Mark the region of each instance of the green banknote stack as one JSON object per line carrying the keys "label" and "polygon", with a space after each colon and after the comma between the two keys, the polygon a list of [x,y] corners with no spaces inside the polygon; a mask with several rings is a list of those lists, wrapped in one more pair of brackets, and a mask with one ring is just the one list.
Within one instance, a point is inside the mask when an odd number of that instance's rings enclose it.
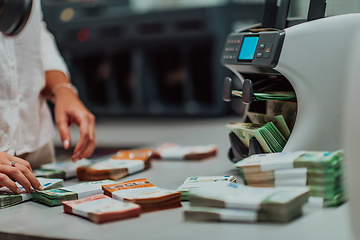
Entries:
{"label": "green banknote stack", "polygon": [[307,152],[301,151],[297,152],[279,153],[253,155],[235,164],[238,169],[243,180],[248,186],[259,187],[295,186],[302,187],[307,186],[310,192],[310,196],[322,199],[323,207],[328,207],[337,206],[346,201],[347,195],[345,185],[345,175],[344,170],[345,166],[343,150],[332,152]]}
{"label": "green banknote stack", "polygon": [[288,222],[302,214],[302,206],[307,202],[309,195],[309,190],[306,188],[288,188],[284,187],[272,188],[258,188],[245,186],[240,184],[223,182],[215,185],[211,188],[205,188],[191,189],[189,195],[190,207],[184,211],[185,219],[190,220],[221,221],[226,221],[255,222],[259,221],[270,222]]}
{"label": "green banknote stack", "polygon": [[49,206],[53,206],[62,205],[62,201],[66,201],[75,200],[91,196],[98,194],[103,193],[102,186],[103,185],[116,183],[115,181],[109,180],[104,180],[100,181],[86,182],[64,187],[56,189],[41,191],[36,191],[32,193],[34,201],[40,202],[45,204]]}
{"label": "green banknote stack", "polygon": [[[5,187],[0,188],[0,209],[6,208],[28,200],[32,199],[32,195],[31,193],[27,193],[26,191],[20,184],[16,183],[22,193],[20,194],[13,193],[11,190]],[[63,180],[61,179],[52,179],[38,178],[39,182],[40,182],[44,189],[49,189],[58,188],[63,186]]]}
{"label": "green banknote stack", "polygon": [[264,152],[268,153],[281,152],[286,144],[287,140],[275,125],[273,122],[269,122],[265,124],[245,123],[233,123],[226,125],[227,128],[236,134],[246,147],[249,147],[249,140],[253,137],[255,137],[261,146]]}
{"label": "green banknote stack", "polygon": [[236,178],[235,177],[230,175],[231,176],[207,176],[191,177],[187,178],[184,182],[184,183],[176,190],[181,192],[181,201],[185,201],[189,200],[189,190],[195,188],[199,188],[211,186],[213,184],[219,182],[236,182]]}
{"label": "green banknote stack", "polygon": [[52,190],[37,191],[33,193],[32,192],[33,198],[33,200],[39,202],[43,203],[49,206],[55,206],[62,205],[62,201],[78,200],[78,194],[75,192],[59,189],[50,189]]}
{"label": "green banknote stack", "polygon": [[65,172],[60,170],[52,169],[35,169],[33,172],[33,173],[36,177],[51,178],[58,178],[65,179]]}
{"label": "green banknote stack", "polygon": [[295,123],[297,112],[297,103],[295,102],[288,101],[268,100],[266,103],[266,115],[275,116],[282,115],[284,118],[287,125],[290,130],[290,132],[293,128]]}

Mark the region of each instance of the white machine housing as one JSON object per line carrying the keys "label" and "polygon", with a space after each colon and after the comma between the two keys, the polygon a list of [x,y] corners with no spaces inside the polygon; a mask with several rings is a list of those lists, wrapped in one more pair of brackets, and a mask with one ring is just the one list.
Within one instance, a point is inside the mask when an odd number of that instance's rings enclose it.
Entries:
{"label": "white machine housing", "polygon": [[[260,50],[262,34],[269,34],[269,32],[251,33],[234,33],[229,36],[221,60],[222,64],[234,72],[239,78],[243,80],[241,73],[260,73],[277,74],[285,76],[292,85],[296,93],[298,110],[294,127],[289,139],[283,151],[295,151],[299,150],[314,151],[334,151],[343,148],[341,140],[341,128],[343,117],[343,111],[345,95],[344,88],[349,65],[355,60],[349,57],[360,43],[360,14],[347,14],[319,19],[290,27],[278,32],[278,38],[272,46],[271,55],[267,62],[260,62],[257,55]],[[242,46],[241,39],[247,36],[256,36],[260,36],[260,40],[257,45],[253,59],[245,61],[239,60]],[[360,69],[360,55],[357,56],[358,64]],[[236,43],[238,47],[234,46],[234,38]]]}

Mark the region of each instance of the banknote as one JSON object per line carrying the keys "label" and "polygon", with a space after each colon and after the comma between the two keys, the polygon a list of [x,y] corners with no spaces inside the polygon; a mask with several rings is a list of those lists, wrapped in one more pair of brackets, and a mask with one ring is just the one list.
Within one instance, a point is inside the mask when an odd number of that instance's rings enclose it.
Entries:
{"label": "banknote", "polygon": [[269,122],[272,122],[285,138],[288,139],[290,135],[290,131],[287,125],[283,116],[282,115],[274,116],[258,113],[251,112],[247,112],[247,115],[252,123],[259,124],[265,124]]}
{"label": "banknote", "polygon": [[293,128],[295,123],[297,111],[297,103],[295,102],[288,101],[268,100],[267,102],[266,115],[275,116],[282,115],[290,131],[292,131]]}

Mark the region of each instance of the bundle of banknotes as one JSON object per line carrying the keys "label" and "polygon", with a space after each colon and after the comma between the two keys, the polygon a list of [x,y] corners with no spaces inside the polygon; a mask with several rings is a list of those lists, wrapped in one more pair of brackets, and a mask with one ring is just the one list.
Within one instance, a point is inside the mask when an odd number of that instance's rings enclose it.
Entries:
{"label": "bundle of banknotes", "polygon": [[273,116],[275,116],[282,115],[290,131],[292,131],[292,130],[294,126],[297,114],[297,103],[295,102],[288,101],[268,100],[266,103],[266,115]]}
{"label": "bundle of banknotes", "polygon": [[56,206],[61,205],[63,201],[77,200],[78,199],[83,198],[102,193],[102,185],[113,183],[115,182],[111,180],[102,180],[104,181],[86,182],[60,188],[41,191],[36,191],[32,193],[34,201],[40,202],[45,204],[49,206]]}
{"label": "bundle of banknotes", "polygon": [[108,179],[117,180],[131,174],[142,171],[145,169],[150,168],[151,164],[150,160],[151,160],[153,153],[153,148],[144,148],[146,149],[128,150],[121,150],[119,151],[108,159],[97,162],[89,166],[79,167],[76,170],[76,175],[78,179],[82,181],[95,180],[101,180]]}
{"label": "bundle of banknotes", "polygon": [[142,179],[137,179],[120,183],[111,184],[103,186],[104,194],[120,201],[138,203],[141,207],[141,212],[148,212],[166,209],[181,207],[181,193],[177,191],[169,190],[157,187],[151,183],[145,178],[140,178]]}
{"label": "bundle of banknotes", "polygon": [[40,169],[35,169],[33,173],[36,177],[51,178],[58,178],[67,179],[72,178],[76,176],[76,169],[79,167],[83,166],[87,166],[93,163],[91,160],[87,159],[82,159],[75,162],[70,161],[70,160],[66,161],[62,161],[50,163],[42,165]]}
{"label": "bundle of banknotes", "polygon": [[234,176],[230,175],[231,176],[207,176],[191,177],[187,178],[184,182],[184,183],[176,190],[181,192],[181,201],[185,201],[189,200],[189,193],[190,189],[206,187],[211,187],[212,184],[216,182],[236,182],[236,178]]}
{"label": "bundle of banknotes", "polygon": [[323,207],[337,206],[347,200],[347,195],[345,186],[344,161],[344,151],[340,150],[333,152],[307,152],[303,151],[282,153],[260,154],[251,156],[235,164],[245,184],[249,186],[258,187],[297,186],[302,187],[307,186],[310,191],[310,195],[314,197],[322,198]]}
{"label": "bundle of banknotes", "polygon": [[274,188],[258,188],[246,186],[240,184],[223,182],[215,184],[211,187],[191,189],[189,195],[190,208],[184,211],[185,220],[220,221],[226,221],[255,222],[259,221],[272,222],[287,222],[301,215],[303,205],[307,202],[309,195],[309,190],[306,188],[280,187]]}
{"label": "bundle of banknotes", "polygon": [[127,203],[120,201],[114,199],[102,194],[98,194],[92,196],[77,200],[63,202],[63,208],[65,213],[74,214],[88,219],[96,223],[100,223],[129,218],[136,217],[140,215],[141,209],[139,205],[134,203]]}
{"label": "bundle of banknotes", "polygon": [[229,130],[235,133],[237,137],[241,140],[244,145],[249,148],[249,143],[251,138],[255,137],[259,143],[265,153],[281,152],[286,144],[287,140],[275,125],[273,122],[269,122],[265,124],[245,123],[233,123],[226,125]]}
{"label": "bundle of banknotes", "polygon": [[[13,193],[11,190],[6,187],[4,187],[0,188],[0,209],[6,208],[28,200],[32,199],[32,193],[27,193],[26,191],[20,184],[16,183],[18,187],[21,192],[20,194]],[[38,179],[44,190],[58,188],[63,186],[63,180],[61,179],[51,179],[41,178],[39,177]]]}
{"label": "bundle of banknotes", "polygon": [[173,160],[173,159],[178,160],[182,159],[187,160],[198,160],[208,158],[216,155],[217,153],[217,146],[213,144],[212,145],[196,146],[183,146],[173,143],[165,143],[155,149],[154,154],[154,158],[160,159]]}

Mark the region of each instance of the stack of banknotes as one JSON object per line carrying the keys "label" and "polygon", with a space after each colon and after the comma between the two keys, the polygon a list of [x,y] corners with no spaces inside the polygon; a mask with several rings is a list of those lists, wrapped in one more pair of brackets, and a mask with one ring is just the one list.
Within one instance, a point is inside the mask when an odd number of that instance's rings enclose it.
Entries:
{"label": "stack of banknotes", "polygon": [[238,169],[243,180],[248,186],[259,187],[296,186],[302,187],[306,186],[309,188],[311,196],[321,198],[323,203],[323,207],[337,206],[347,200],[347,195],[345,187],[344,160],[344,151],[340,150],[333,152],[307,152],[303,151],[282,153],[260,154],[251,156],[235,164]]}
{"label": "stack of banknotes", "polygon": [[[26,191],[20,184],[16,183],[18,187],[21,192],[20,194],[13,193],[11,190],[6,187],[4,187],[0,188],[0,209],[6,208],[28,200],[32,199],[32,193],[27,193]],[[38,178],[39,181],[43,188],[44,189],[51,189],[58,188],[63,186],[63,180],[61,179],[54,179]]]}
{"label": "stack of banknotes", "polygon": [[216,155],[217,153],[217,146],[213,144],[209,145],[199,146],[183,146],[173,143],[165,143],[155,149],[153,157],[158,159],[177,160],[198,160],[208,158]]}
{"label": "stack of banknotes", "polygon": [[148,212],[166,209],[181,207],[181,193],[177,191],[169,190],[157,187],[151,183],[145,178],[137,179],[120,183],[111,184],[103,186],[104,194],[120,201],[138,203],[141,207],[141,212]]}
{"label": "stack of banknotes", "polygon": [[266,103],[266,115],[275,116],[281,115],[283,116],[288,127],[291,132],[293,128],[295,123],[297,112],[297,104],[296,102],[288,101],[268,100]]}
{"label": "stack of banknotes", "polygon": [[231,176],[207,176],[191,177],[187,178],[184,182],[184,183],[176,190],[181,192],[181,201],[185,201],[189,200],[189,193],[190,189],[196,188],[209,187],[215,182],[225,182],[223,181],[230,182],[236,182],[236,178],[235,177],[230,175]]}
{"label": "stack of banknotes", "polygon": [[97,194],[89,197],[77,200],[69,201],[64,201],[63,204],[64,212],[77,215],[88,219],[96,223],[100,223],[123,219],[135,217],[139,216],[141,212],[139,205],[134,203],[127,203],[113,199],[105,195],[101,194]]}
{"label": "stack of banknotes", "polygon": [[71,160],[65,161],[61,161],[42,165],[40,169],[38,169],[34,170],[34,174],[36,177],[51,178],[60,178],[65,179],[72,178],[76,176],[76,169],[79,167],[83,166],[87,166],[93,163],[91,160],[87,159],[82,159],[75,162],[69,161]]}
{"label": "stack of banknotes", "polygon": [[272,121],[264,124],[248,123],[232,123],[225,126],[230,130],[235,133],[238,138],[242,141],[245,146],[249,148],[249,140],[253,137],[255,137],[259,143],[265,153],[281,152],[286,144],[287,140],[284,136],[275,125]]}
{"label": "stack of banknotes", "polygon": [[102,193],[102,185],[114,183],[114,181],[110,180],[102,180],[104,181],[87,182],[59,188],[55,189],[40,191],[36,191],[32,193],[34,201],[40,202],[45,204],[49,206],[56,206],[61,205],[63,201],[75,200],[79,199]]}
{"label": "stack of banknotes", "polygon": [[241,184],[223,182],[215,184],[212,187],[204,188],[191,189],[189,195],[190,207],[183,212],[186,220],[216,221],[255,222],[259,221],[272,222],[287,222],[301,215],[303,205],[307,202],[309,195],[309,190],[305,188],[280,187],[276,188],[258,188],[245,186]]}
{"label": "stack of banknotes", "polygon": [[79,167],[77,168],[76,173],[77,178],[82,181],[97,180],[101,180],[108,179],[117,180],[131,174],[142,171],[145,169],[150,168],[151,164],[150,160],[153,154],[153,148],[144,148],[146,149],[128,150],[121,150],[119,151],[108,159],[97,162],[89,166]]}

